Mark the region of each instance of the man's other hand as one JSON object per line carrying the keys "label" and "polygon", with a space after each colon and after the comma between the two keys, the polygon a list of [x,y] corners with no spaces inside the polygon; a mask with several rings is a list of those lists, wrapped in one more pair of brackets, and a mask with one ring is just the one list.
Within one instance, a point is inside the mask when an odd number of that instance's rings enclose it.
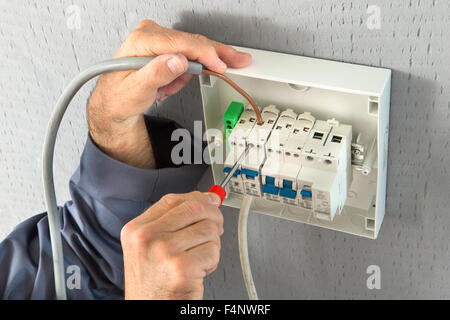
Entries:
{"label": "man's other hand", "polygon": [[219,209],[220,200],[218,196],[212,193],[200,193],[199,191],[186,194],[168,194],[138,217],[126,224],[122,230],[121,237],[124,259],[125,283],[125,299],[202,299],[204,290],[203,279],[217,268],[220,256],[220,237],[223,233],[223,217]]}

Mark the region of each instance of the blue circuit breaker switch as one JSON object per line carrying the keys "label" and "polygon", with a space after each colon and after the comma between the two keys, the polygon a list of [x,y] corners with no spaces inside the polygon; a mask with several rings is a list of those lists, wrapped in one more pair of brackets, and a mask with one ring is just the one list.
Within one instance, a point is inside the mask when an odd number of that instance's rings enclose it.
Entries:
{"label": "blue circuit breaker switch", "polygon": [[[224,167],[223,170],[224,173],[229,173],[231,170],[231,168],[229,167]],[[233,175],[233,178],[237,177],[240,173],[240,170],[239,169],[235,171]]]}
{"label": "blue circuit breaker switch", "polygon": [[300,193],[302,196],[303,197],[311,198],[312,196],[312,191],[310,190],[302,189],[300,192]]}
{"label": "blue circuit breaker switch", "polygon": [[265,178],[266,182],[267,183],[262,186],[262,192],[265,193],[271,194],[277,196],[278,196],[279,190],[279,188],[275,186],[275,179],[274,177],[266,176]]}

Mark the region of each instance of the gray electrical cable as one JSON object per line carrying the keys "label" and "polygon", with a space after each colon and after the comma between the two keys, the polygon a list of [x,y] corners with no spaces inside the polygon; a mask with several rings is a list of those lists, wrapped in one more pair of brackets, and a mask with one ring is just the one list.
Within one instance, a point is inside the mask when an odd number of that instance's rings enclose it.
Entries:
{"label": "gray electrical cable", "polygon": [[238,230],[239,252],[243,276],[249,298],[251,300],[258,300],[258,297],[255,285],[253,279],[250,265],[248,253],[247,232],[247,224],[249,212],[253,197],[245,195],[242,202],[239,214]]}
{"label": "gray electrical cable", "polygon": [[[65,279],[64,262],[60,229],[60,218],[56,198],[53,176],[53,160],[55,144],[58,130],[66,109],[74,96],[78,91],[86,82],[99,75],[106,72],[140,69],[152,60],[154,57],[129,57],[109,60],[96,64],[81,72],[77,77],[72,80],[59,99],[49,121],[43,148],[43,179],[45,199],[48,212],[49,227],[54,270],[56,298],[60,300],[67,299],[65,283]],[[187,73],[194,74],[201,74],[203,67],[200,63],[189,61],[188,66]]]}

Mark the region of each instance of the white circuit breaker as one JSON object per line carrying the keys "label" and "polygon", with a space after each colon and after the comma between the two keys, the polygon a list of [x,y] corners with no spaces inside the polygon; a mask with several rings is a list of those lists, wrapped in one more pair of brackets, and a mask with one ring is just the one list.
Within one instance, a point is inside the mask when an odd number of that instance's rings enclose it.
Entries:
{"label": "white circuit breaker", "polygon": [[[224,171],[225,173],[229,172],[239,157],[240,154],[244,151],[247,144],[247,140],[256,122],[256,116],[255,112],[251,106],[247,106],[240,117],[238,122],[232,131],[228,138],[229,151],[226,157],[224,165]],[[228,192],[233,192],[243,194],[245,189],[243,180],[240,174],[240,170],[238,170],[230,181],[227,186]]]}
{"label": "white circuit breaker", "polygon": [[256,196],[261,196],[260,170],[266,159],[266,151],[265,147],[268,139],[273,129],[278,117],[280,111],[273,105],[269,105],[262,109],[261,115],[263,120],[263,125],[255,125],[253,129],[248,136],[247,143],[253,145],[254,147],[247,155],[242,164],[240,172],[244,185],[244,193]]}
{"label": "white circuit breaker", "polygon": [[352,126],[340,124],[334,119],[326,122],[318,120],[310,132],[302,151],[302,167],[297,178],[297,182],[300,188],[301,207],[311,210],[316,218],[332,221],[337,213],[341,213],[347,198],[348,187],[351,182],[352,177],[351,166],[351,148]]}
{"label": "white circuit breaker", "polygon": [[267,160],[266,161],[261,169],[261,175],[262,183],[261,188],[263,197],[269,200],[279,201],[279,193],[280,183],[278,174],[282,166],[284,155],[284,146],[292,130],[292,127],[297,115],[292,109],[287,109],[281,113],[280,117],[276,122],[274,129],[271,134],[266,145]]}
{"label": "white circuit breaker", "polygon": [[302,152],[304,145],[315,122],[315,119],[308,111],[299,115],[295,121],[293,122],[292,129],[284,146],[284,160],[282,165],[278,174],[280,190],[280,198],[283,203],[294,205],[298,205],[305,208],[304,204],[302,201],[300,186],[297,181],[300,170],[302,167]]}
{"label": "white circuit breaker", "polygon": [[[257,126],[255,113],[246,100],[225,83],[207,75],[200,75],[200,84],[206,129],[221,129],[229,147],[223,150],[225,163],[213,163],[212,167],[215,183],[221,181],[225,173],[229,171],[248,143],[254,145],[241,166],[228,185],[228,196],[223,205],[239,208],[244,194],[254,196],[251,211],[374,239],[378,236],[385,211],[388,139],[391,73],[389,69],[377,68],[240,47],[235,49],[251,53],[253,58],[250,66],[240,69],[227,69],[227,75],[251,95],[260,107],[264,123]],[[224,115],[232,104],[242,106],[233,127],[224,121]]]}

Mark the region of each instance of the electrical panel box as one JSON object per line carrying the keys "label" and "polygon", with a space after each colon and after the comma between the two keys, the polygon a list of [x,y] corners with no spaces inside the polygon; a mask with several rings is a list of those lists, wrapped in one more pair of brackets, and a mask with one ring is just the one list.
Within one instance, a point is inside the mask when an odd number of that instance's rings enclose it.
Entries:
{"label": "electrical panel box", "polygon": [[[245,194],[254,196],[251,211],[375,239],[378,235],[385,212],[391,74],[389,69],[378,68],[239,47],[234,48],[251,53],[254,60],[250,66],[240,69],[228,69],[226,75],[249,93],[259,106],[264,123],[257,125],[255,113],[247,101],[224,82],[204,74],[200,75],[200,83],[208,143],[212,165],[214,182],[219,183],[230,169],[248,144],[254,145],[227,186],[228,193],[223,205],[239,208]],[[221,140],[208,129],[219,129],[223,134]]]}

